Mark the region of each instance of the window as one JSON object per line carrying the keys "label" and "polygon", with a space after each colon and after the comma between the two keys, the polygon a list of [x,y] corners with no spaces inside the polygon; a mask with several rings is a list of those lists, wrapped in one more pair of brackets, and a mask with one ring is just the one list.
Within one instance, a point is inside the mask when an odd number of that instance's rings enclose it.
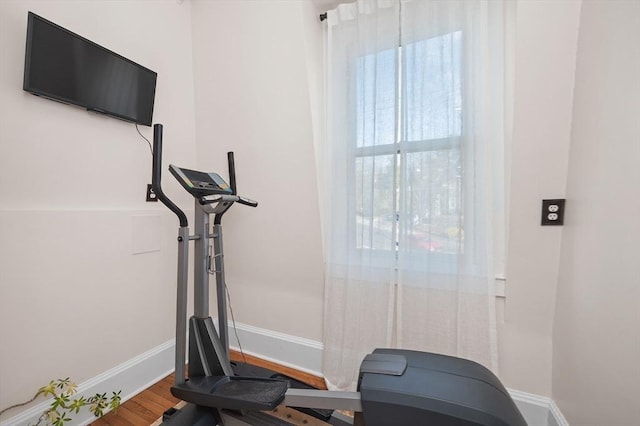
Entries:
{"label": "window", "polygon": [[325,374],[331,385],[343,389],[350,383],[355,387],[359,362],[373,347],[390,346],[452,354],[469,358],[488,366],[495,366],[496,355],[493,288],[494,264],[502,255],[495,248],[501,238],[504,180],[503,150],[509,120],[505,112],[506,91],[504,29],[513,25],[514,14],[504,15],[509,2],[472,0],[458,1],[420,0],[360,0],[327,12],[327,127],[323,177],[326,268],[325,307]]}
{"label": "window", "polygon": [[432,254],[436,257],[450,257],[462,254],[464,249],[463,214],[463,165],[461,151],[463,135],[463,93],[461,67],[463,31],[457,31],[360,57],[355,66],[356,91],[353,104],[356,111],[354,163],[356,248],[362,249],[402,251],[410,256]]}

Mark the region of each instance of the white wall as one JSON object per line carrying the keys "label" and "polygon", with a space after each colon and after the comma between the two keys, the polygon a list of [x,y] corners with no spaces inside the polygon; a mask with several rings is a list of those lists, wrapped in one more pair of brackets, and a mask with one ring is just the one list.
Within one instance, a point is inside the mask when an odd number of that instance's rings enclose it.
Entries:
{"label": "white wall", "polygon": [[511,174],[506,275],[507,279],[503,321],[499,325],[499,373],[506,386],[523,391],[546,396],[551,395],[552,330],[562,227],[540,227],[541,199],[565,197],[576,48],[580,5],[580,1],[518,1],[515,56],[513,144],[511,151]]}
{"label": "white wall", "polygon": [[578,48],[572,131],[568,175],[566,224],[563,231],[559,281],[553,335],[553,397],[571,425],[640,425],[640,258],[638,247],[640,240],[640,166],[640,3],[635,1],[585,1],[582,10]]}
{"label": "white wall", "polygon": [[235,151],[239,192],[261,203],[255,210],[238,206],[226,214],[224,221],[226,273],[236,320],[242,323],[319,341],[322,339],[323,273],[319,211],[315,170],[313,121],[307,65],[306,31],[321,32],[321,26],[305,2],[291,1],[194,1],[192,5],[198,160],[197,167],[208,170],[219,170],[226,176],[226,151]]}
{"label": "white wall", "polygon": [[[174,331],[175,241],[177,222],[161,205],[144,203],[146,184],[150,182],[151,158],[149,148],[131,124],[30,95],[22,90],[27,11],[32,11],[158,72],[154,122],[164,122],[167,161],[190,163],[195,162],[195,135],[190,23],[190,3],[134,1],[4,1],[0,4],[0,228],[0,408],[29,399],[39,387],[56,378],[69,376],[80,383],[171,339]],[[133,243],[146,245],[157,251],[133,255]],[[151,139],[151,128],[141,126],[141,131]],[[179,191],[173,191],[182,202],[188,198]]]}

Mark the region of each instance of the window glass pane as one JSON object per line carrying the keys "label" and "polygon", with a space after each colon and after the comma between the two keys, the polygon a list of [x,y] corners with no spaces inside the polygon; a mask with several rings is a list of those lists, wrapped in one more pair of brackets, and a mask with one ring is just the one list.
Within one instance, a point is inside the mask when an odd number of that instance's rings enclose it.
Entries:
{"label": "window glass pane", "polygon": [[393,224],[395,220],[394,195],[394,155],[381,155],[356,158],[356,191],[355,204],[356,222],[355,226],[356,232],[356,247],[360,249],[383,249],[390,250],[395,248],[395,239],[393,235]]}
{"label": "window glass pane", "polygon": [[[438,148],[428,144],[424,146],[425,151],[415,151],[422,146],[413,144],[409,153],[404,148],[406,143],[462,136],[462,105],[461,66],[462,32],[459,31],[409,44],[402,48],[403,100],[397,99],[396,62],[400,49],[388,50],[362,57],[357,62],[357,133],[357,147],[394,145],[399,149],[375,155],[362,155],[355,158],[355,213],[356,245],[358,249],[400,250],[412,256],[431,254],[447,255],[447,259],[452,260],[463,251],[462,165],[459,148],[453,144]],[[403,124],[403,142],[397,143],[396,123],[399,118]],[[399,185],[394,187],[396,167],[400,154],[402,158]],[[397,114],[396,105],[399,100],[402,106],[401,114]],[[399,227],[399,234],[393,230],[396,223]],[[435,256],[434,261],[445,258]]]}
{"label": "window glass pane", "polygon": [[459,254],[463,253],[462,172],[460,153],[458,149],[441,150],[406,154],[404,168],[405,186],[401,192],[400,223],[401,228],[399,241],[400,249],[407,252],[425,252],[449,254]]}
{"label": "window glass pane", "polygon": [[357,110],[356,123],[356,129],[357,147],[391,144],[395,143],[396,135],[395,123],[396,119],[396,49],[390,49],[378,53],[360,57],[357,62],[357,74],[356,105]]}
{"label": "window glass pane", "polygon": [[462,45],[462,32],[458,31],[406,45],[403,49],[403,76],[406,80],[406,88],[403,93],[405,109],[403,119],[405,132],[403,139],[410,141],[416,141],[443,138],[462,135],[461,53]]}

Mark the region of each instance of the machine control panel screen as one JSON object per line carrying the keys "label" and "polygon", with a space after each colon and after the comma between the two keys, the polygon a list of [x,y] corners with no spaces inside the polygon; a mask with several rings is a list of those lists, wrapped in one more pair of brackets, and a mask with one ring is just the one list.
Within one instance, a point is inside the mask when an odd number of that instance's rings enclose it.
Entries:
{"label": "machine control panel screen", "polygon": [[209,173],[181,168],[174,165],[170,165],[170,171],[188,192],[197,197],[219,194],[232,194],[232,190],[222,177],[215,173]]}

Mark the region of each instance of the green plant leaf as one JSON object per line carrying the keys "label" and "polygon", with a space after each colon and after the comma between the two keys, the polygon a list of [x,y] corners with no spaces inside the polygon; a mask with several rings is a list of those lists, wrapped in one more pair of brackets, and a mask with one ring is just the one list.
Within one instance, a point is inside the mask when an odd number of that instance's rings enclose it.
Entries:
{"label": "green plant leaf", "polygon": [[64,426],[64,422],[72,421],[70,417],[66,417],[67,412],[62,412],[62,413],[58,415],[53,424],[53,426]]}
{"label": "green plant leaf", "polygon": [[58,379],[57,382],[57,387],[61,389],[62,389],[68,386],[70,382],[70,377],[66,377],[65,379]]}
{"label": "green plant leaf", "polygon": [[66,393],[70,395],[74,395],[77,391],[77,384],[73,382],[69,381],[66,385]]}
{"label": "green plant leaf", "polygon": [[65,409],[67,409],[67,403],[69,402],[69,398],[66,394],[63,394],[59,395],[55,395],[54,400],[51,405],[52,409],[56,409],[59,407]]}
{"label": "green plant leaf", "polygon": [[87,405],[87,400],[83,397],[79,397],[81,398],[74,399],[70,405],[69,406],[69,410],[76,413],[77,414],[80,410],[80,409],[86,405]]}
{"label": "green plant leaf", "polygon": [[109,405],[111,410],[116,411],[119,407],[121,402],[120,395],[112,397],[112,398]]}
{"label": "green plant leaf", "polygon": [[56,385],[54,381],[52,381],[54,380],[50,381],[48,385],[44,386],[39,389],[38,393],[44,395],[44,396],[51,395],[55,395],[55,389]]}

